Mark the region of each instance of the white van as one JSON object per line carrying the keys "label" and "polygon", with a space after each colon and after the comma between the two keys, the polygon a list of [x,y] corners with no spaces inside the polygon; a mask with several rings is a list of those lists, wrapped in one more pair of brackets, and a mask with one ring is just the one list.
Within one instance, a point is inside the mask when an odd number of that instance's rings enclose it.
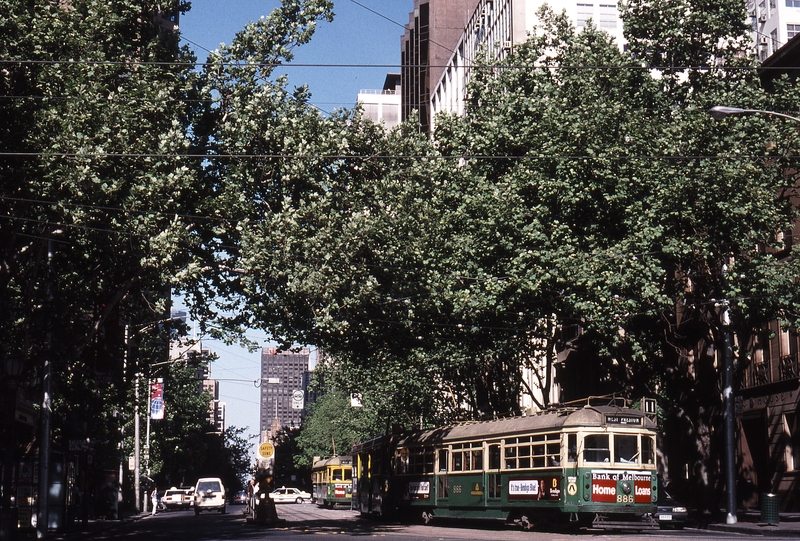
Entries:
{"label": "white van", "polygon": [[195,515],[198,515],[201,511],[208,510],[217,510],[221,513],[226,513],[226,503],[225,488],[220,478],[200,478],[196,484],[194,494],[194,505]]}

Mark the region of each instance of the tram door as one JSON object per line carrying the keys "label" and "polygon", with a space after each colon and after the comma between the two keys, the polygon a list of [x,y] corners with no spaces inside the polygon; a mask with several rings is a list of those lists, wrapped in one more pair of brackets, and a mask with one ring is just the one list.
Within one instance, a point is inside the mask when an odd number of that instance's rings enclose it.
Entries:
{"label": "tram door", "polygon": [[447,471],[449,462],[449,451],[446,449],[440,449],[438,452],[437,462],[436,487],[436,506],[448,508],[449,504],[449,492]]}
{"label": "tram door", "polygon": [[502,485],[500,472],[501,462],[501,448],[499,442],[490,442],[488,446],[488,462],[485,474],[484,486],[486,487],[486,505],[488,508],[501,506],[502,490]]}

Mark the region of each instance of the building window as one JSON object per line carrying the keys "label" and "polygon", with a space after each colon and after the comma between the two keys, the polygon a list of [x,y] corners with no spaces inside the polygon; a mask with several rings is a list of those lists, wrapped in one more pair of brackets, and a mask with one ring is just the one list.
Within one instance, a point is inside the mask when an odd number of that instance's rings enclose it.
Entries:
{"label": "building window", "polygon": [[786,7],[795,8],[800,8],[800,0],[786,0]]}
{"label": "building window", "polygon": [[612,29],[616,29],[618,20],[617,13],[617,9],[616,5],[608,5],[600,4],[599,23],[600,28]]}
{"label": "building window", "polygon": [[577,3],[577,10],[576,25],[579,27],[585,27],[588,20],[593,18],[593,4]]}
{"label": "building window", "polygon": [[[800,24],[787,24],[787,37],[790,39],[800,32]],[[796,0],[799,4],[800,4],[800,0]]]}

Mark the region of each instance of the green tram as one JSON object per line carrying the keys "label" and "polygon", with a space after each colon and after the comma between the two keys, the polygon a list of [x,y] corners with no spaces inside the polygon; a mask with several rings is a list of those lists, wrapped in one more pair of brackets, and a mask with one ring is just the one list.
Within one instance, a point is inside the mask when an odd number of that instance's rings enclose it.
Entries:
{"label": "green tram", "polygon": [[351,456],[336,456],[316,461],[312,467],[313,496],[318,506],[325,507],[346,506],[350,509],[352,501],[352,487],[353,483],[352,460]]}
{"label": "green tram", "polygon": [[434,517],[502,518],[530,528],[538,522],[566,522],[606,529],[646,529],[658,527],[653,519],[657,502],[656,425],[640,411],[615,404],[553,409],[532,415],[481,422],[472,422],[396,435],[386,435],[353,447],[357,488],[355,508],[363,515],[401,516],[422,518],[427,522]]}

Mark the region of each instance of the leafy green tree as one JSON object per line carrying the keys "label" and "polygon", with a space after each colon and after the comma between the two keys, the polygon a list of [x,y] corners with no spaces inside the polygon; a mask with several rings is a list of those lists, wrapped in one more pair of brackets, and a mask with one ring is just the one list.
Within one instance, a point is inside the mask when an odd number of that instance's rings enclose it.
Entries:
{"label": "leafy green tree", "polygon": [[[701,506],[713,507],[720,488],[716,431],[720,418],[719,374],[708,348],[720,342],[720,299],[731,302],[734,328],[742,340],[760,335],[771,318],[795,327],[799,293],[792,285],[800,269],[778,236],[797,219],[792,159],[795,127],[758,117],[715,123],[706,110],[719,103],[790,111],[798,90],[781,83],[771,95],[760,87],[752,58],[746,52],[741,4],[725,3],[712,13],[696,2],[632,4],[624,13],[632,55],[591,26],[578,33],[564,16],[541,10],[543,28],[501,65],[475,70],[466,117],[440,117],[432,144],[407,138],[365,139],[365,145],[389,153],[384,161],[362,159],[368,176],[358,168],[281,212],[263,232],[251,265],[280,280],[265,288],[286,311],[271,314],[275,332],[306,337],[326,348],[350,377],[341,390],[378,389],[383,376],[402,381],[417,370],[420,397],[452,388],[455,405],[470,404],[474,415],[512,410],[519,387],[519,368],[527,357],[552,358],[558,343],[557,325],[578,324],[584,332],[577,344],[583,360],[609,388],[628,397],[663,396],[674,438],[684,447],[694,472],[692,491]],[[370,131],[355,115],[348,125],[350,138]],[[389,159],[412,147],[415,160]],[[409,412],[426,411],[407,394]]]}
{"label": "leafy green tree", "polygon": [[[734,328],[744,344],[772,318],[795,326],[797,260],[780,243],[778,233],[789,230],[798,213],[793,201],[795,178],[784,174],[792,162],[787,126],[759,119],[716,124],[706,112],[713,104],[732,103],[785,110],[798,91],[783,85],[774,95],[762,91],[743,36],[741,5],[725,4],[719,12],[707,13],[698,2],[637,4],[625,16],[633,55],[622,53],[593,27],[576,34],[565,18],[542,10],[545,29],[505,62],[502,74],[495,69],[476,75],[466,118],[440,121],[437,136],[444,153],[466,156],[471,184],[461,192],[481,194],[466,201],[467,215],[482,217],[486,224],[452,227],[477,245],[456,259],[478,261],[485,286],[470,289],[469,308],[481,307],[498,322],[511,320],[503,316],[541,307],[538,319],[551,312],[560,324],[579,323],[584,333],[577,345],[585,362],[598,366],[607,386],[629,397],[661,394],[670,412],[671,435],[694,472],[691,494],[713,509],[719,492],[718,439],[709,437],[720,424],[721,389],[712,348],[721,338],[720,311],[722,298],[733,305]],[[706,36],[687,47],[671,46],[675,19],[652,17],[652,13],[683,13],[690,21],[681,29]],[[670,51],[669,61],[653,51]]]}
{"label": "leafy green tree", "polygon": [[[300,453],[294,457],[294,462],[297,466],[312,467],[314,457],[325,458],[341,455],[348,455],[353,444],[367,440],[386,429],[384,423],[390,421],[390,412],[388,403],[383,405],[385,409],[372,408],[369,403],[362,407],[352,407],[349,394],[333,390],[323,395],[308,407],[308,413],[297,440]],[[387,420],[382,423],[384,415]]]}
{"label": "leafy green tree", "polygon": [[[167,341],[180,325],[168,320],[171,293],[185,291],[193,300],[193,315],[210,319],[217,313],[213,301],[236,291],[238,230],[283,195],[266,196],[243,187],[264,185],[238,174],[218,155],[242,153],[235,136],[242,114],[263,115],[281,134],[256,152],[277,153],[296,130],[286,123],[294,106],[300,115],[309,109],[305,103],[294,105],[284,82],[267,80],[271,65],[291,56],[291,48],[308,40],[318,18],[330,18],[330,2],[288,1],[267,20],[254,23],[244,30],[227,59],[214,58],[205,73],[196,73],[193,53],[177,47],[178,35],[162,22],[163,16],[188,9],[189,3],[171,0],[111,1],[82,0],[5,2],[0,5],[0,115],[4,119],[0,131],[2,189],[0,231],[3,264],[0,268],[2,354],[26,359],[27,393],[38,397],[44,359],[53,366],[55,444],[66,449],[69,439],[89,440],[102,460],[95,468],[116,470],[123,456],[116,446],[129,411],[136,374],[165,361]],[[185,459],[182,438],[193,441],[198,451],[210,449],[201,434],[203,414],[198,399],[186,390],[187,408],[170,421],[175,431],[157,440],[154,458],[168,479],[178,482],[193,475],[171,461]],[[219,329],[238,331],[237,323],[220,317]],[[210,167],[191,153],[218,157]],[[245,83],[247,72],[255,65],[250,83]],[[235,437],[228,437],[227,444],[240,445]],[[89,488],[100,479],[85,479]]]}

